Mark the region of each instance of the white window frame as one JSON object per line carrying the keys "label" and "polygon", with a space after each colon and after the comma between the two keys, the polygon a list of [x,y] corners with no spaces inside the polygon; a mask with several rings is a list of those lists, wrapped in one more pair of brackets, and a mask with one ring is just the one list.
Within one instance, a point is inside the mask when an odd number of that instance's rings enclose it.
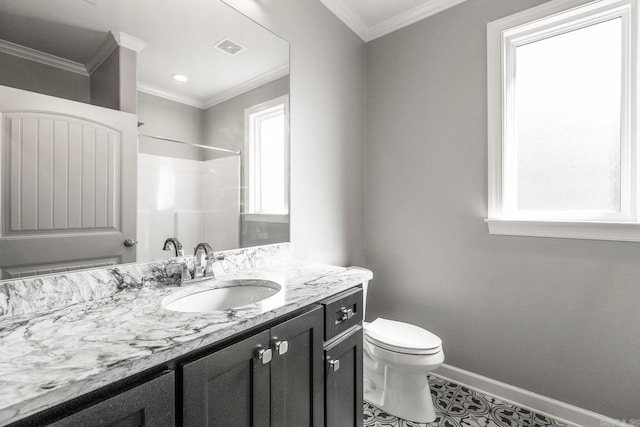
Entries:
{"label": "white window frame", "polygon": [[285,210],[276,212],[257,209],[255,200],[259,195],[259,187],[255,183],[257,159],[259,152],[254,145],[252,117],[257,113],[265,112],[265,114],[279,106],[283,106],[284,112],[285,129],[284,136],[284,150],[285,156],[284,163],[287,176],[289,172],[289,131],[288,127],[289,119],[289,95],[284,95],[270,100],[245,109],[245,145],[243,161],[243,177],[244,209],[243,216],[246,221],[252,221],[282,223],[288,222],[289,210],[289,181],[285,180],[284,196],[285,200]]}
{"label": "white window frame", "polygon": [[[637,0],[554,0],[539,6],[490,23],[487,28],[488,70],[488,215],[487,222],[490,234],[628,241],[640,241],[640,223],[637,194],[640,188],[638,180],[637,131],[637,81],[638,17]],[[621,123],[621,212],[617,214],[598,213],[594,215],[585,213],[554,212],[553,218],[549,213],[518,213],[509,199],[509,179],[512,175],[514,154],[510,137],[512,133],[512,91],[515,61],[515,50],[518,46],[618,17],[622,18],[623,32],[623,95]]]}

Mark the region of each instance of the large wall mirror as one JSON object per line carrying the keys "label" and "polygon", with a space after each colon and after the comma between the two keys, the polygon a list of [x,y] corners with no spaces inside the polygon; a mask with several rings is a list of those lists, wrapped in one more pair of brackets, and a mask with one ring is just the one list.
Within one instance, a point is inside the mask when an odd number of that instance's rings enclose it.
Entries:
{"label": "large wall mirror", "polygon": [[[188,256],[197,242],[210,242],[215,250],[228,249],[289,241],[289,44],[219,0],[0,0],[0,89],[4,90],[0,107],[2,123],[0,161],[1,210],[0,270],[4,279],[176,256],[173,245],[163,245],[168,238],[178,238]],[[77,105],[85,105],[89,112],[116,111],[133,131],[120,132],[117,124],[85,117]]]}

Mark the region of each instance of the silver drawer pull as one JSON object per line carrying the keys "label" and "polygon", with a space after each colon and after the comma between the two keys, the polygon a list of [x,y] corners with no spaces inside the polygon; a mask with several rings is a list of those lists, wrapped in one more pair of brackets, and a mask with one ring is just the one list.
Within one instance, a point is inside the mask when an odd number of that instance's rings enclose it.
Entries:
{"label": "silver drawer pull", "polygon": [[274,345],[275,350],[278,352],[278,355],[284,355],[288,350],[288,341],[284,340],[286,341],[276,341]]}
{"label": "silver drawer pull", "polygon": [[352,318],[355,314],[352,308],[349,308],[343,307],[339,310],[340,316],[336,322],[337,323],[343,322]]}
{"label": "silver drawer pull", "polygon": [[337,360],[329,360],[328,363],[331,370],[335,372],[339,370],[340,368],[340,363],[339,359],[335,359]]}
{"label": "silver drawer pull", "polygon": [[262,364],[268,364],[272,359],[272,350],[270,349],[259,349],[257,353],[258,358],[262,361]]}

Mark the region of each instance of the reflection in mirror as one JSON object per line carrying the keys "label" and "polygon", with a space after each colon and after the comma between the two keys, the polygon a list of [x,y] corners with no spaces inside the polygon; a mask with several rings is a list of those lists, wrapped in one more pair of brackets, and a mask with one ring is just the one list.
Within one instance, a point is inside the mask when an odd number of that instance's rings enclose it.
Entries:
{"label": "reflection in mirror", "polygon": [[[15,191],[11,179],[27,182],[30,178],[18,174],[7,158],[7,134],[3,131],[2,152],[4,170],[0,176],[2,195],[0,251],[15,253],[9,262],[0,261],[2,279],[118,263],[176,256],[174,252],[162,250],[166,238],[178,238],[188,256],[197,242],[208,241],[218,250],[289,241],[289,129],[289,44],[220,1],[202,0],[172,1],[140,0],[130,2],[67,0],[0,0],[0,85],[29,92],[12,92],[10,103],[0,105],[2,112],[12,111],[11,101],[28,93],[46,94],[64,102],[74,101],[68,109],[87,122],[101,122],[77,106],[83,103],[123,112],[121,120],[138,122],[137,139],[116,129],[123,147],[138,143],[137,159],[132,166],[138,185],[124,173],[126,160],[114,166],[98,154],[91,158],[92,165],[104,164],[106,180],[119,178],[121,191],[104,195],[122,203],[105,203],[107,214],[121,219],[112,226],[78,224],[40,229],[37,217],[33,226],[15,230],[6,224],[17,207],[10,204]],[[76,170],[69,165],[69,174],[100,181],[99,171],[88,173],[86,149],[88,143],[97,154],[101,145],[82,134],[77,143],[86,150]],[[56,187],[65,186],[52,174],[50,194],[44,194],[47,185],[35,184],[33,197],[38,200],[50,197],[68,216],[73,200],[58,200]],[[84,188],[77,195],[77,206],[92,206],[94,217],[100,213],[95,201],[104,198],[98,190]],[[57,130],[65,119],[46,118],[52,122],[51,159],[60,159],[59,146],[70,147],[71,141],[60,142]],[[40,158],[22,159],[42,177],[44,168]],[[132,196],[137,205],[129,225],[124,224],[132,209],[126,209],[124,199]],[[56,248],[77,246],[84,257],[67,256]],[[20,144],[41,147],[47,143],[40,135],[32,142],[21,137]],[[121,244],[126,239],[138,241],[132,249]],[[99,244],[112,235],[118,243]],[[10,124],[4,113],[3,128],[11,129]],[[43,216],[42,205],[34,217]]]}

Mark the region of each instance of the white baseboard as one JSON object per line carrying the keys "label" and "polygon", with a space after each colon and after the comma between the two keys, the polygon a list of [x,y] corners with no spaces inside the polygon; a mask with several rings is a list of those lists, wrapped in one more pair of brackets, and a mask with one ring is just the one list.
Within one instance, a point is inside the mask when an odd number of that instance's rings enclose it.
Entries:
{"label": "white baseboard", "polygon": [[553,418],[575,427],[632,427],[630,424],[590,411],[535,393],[464,370],[444,363],[438,370],[431,374],[472,388],[502,400]]}

